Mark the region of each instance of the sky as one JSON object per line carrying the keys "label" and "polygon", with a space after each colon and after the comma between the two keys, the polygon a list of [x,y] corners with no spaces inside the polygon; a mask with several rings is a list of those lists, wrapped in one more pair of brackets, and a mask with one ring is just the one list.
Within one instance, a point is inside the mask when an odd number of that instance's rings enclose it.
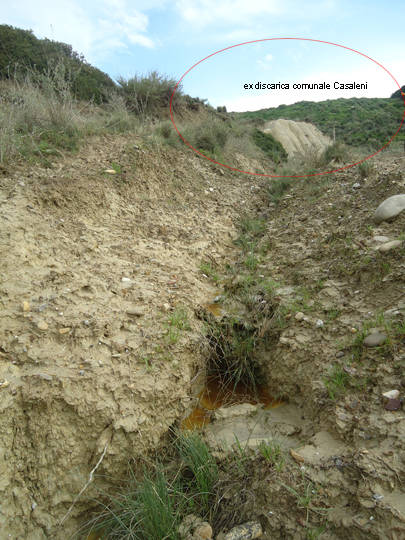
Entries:
{"label": "sky", "polygon": [[[182,80],[183,91],[195,97],[205,98],[213,106],[226,106],[228,111],[256,110],[304,100],[317,101],[342,97],[388,97],[399,88],[394,79],[405,85],[405,48],[402,37],[405,18],[405,1],[391,0],[387,3],[377,0],[122,0],[16,0],[7,4],[2,0],[0,23],[32,30],[37,37],[70,43],[74,50],[84,55],[88,62],[109,74],[113,79],[148,73],[154,70],[178,80],[193,66],[198,63]],[[289,83],[290,89],[263,90],[245,89],[244,84],[269,83]],[[293,84],[330,82],[331,90],[293,89]],[[333,83],[367,83],[367,90],[334,90]],[[376,61],[379,65],[359,54],[344,48],[306,40],[313,39],[331,42],[360,52]],[[238,44],[258,40],[267,40],[233,47]],[[204,61],[199,60],[227,48]],[[300,40],[274,38],[306,38]]]}

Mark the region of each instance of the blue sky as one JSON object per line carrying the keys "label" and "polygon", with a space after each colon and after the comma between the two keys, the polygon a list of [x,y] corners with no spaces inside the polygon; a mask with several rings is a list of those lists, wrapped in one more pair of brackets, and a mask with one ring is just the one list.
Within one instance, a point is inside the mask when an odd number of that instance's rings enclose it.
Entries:
{"label": "blue sky", "polygon": [[[405,48],[402,37],[405,18],[405,1],[395,0],[385,3],[380,0],[187,0],[98,0],[91,1],[81,0],[17,0],[2,7],[0,23],[33,30],[36,36],[69,43],[91,63],[115,78],[120,75],[126,77],[155,70],[178,79],[196,62],[217,50],[246,41],[282,37],[304,37],[338,43],[362,52],[384,65],[401,84],[405,84]],[[264,42],[236,47],[215,56],[195,68],[183,80],[184,91],[192,95],[208,99],[213,106],[226,105],[229,110],[252,110],[306,99],[315,101],[340,97],[387,97],[397,89],[395,83],[384,70],[359,55],[329,45],[282,40]],[[368,91],[247,91],[242,84],[254,82],[335,82],[368,82]]]}

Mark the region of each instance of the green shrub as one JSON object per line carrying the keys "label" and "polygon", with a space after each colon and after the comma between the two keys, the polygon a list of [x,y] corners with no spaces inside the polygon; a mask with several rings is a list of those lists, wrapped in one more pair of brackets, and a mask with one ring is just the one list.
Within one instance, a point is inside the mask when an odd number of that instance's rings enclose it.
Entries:
{"label": "green shrub", "polygon": [[253,139],[255,143],[274,163],[278,164],[282,162],[287,160],[288,155],[281,143],[275,139],[270,133],[265,133],[257,129],[254,129],[252,135]]}
{"label": "green shrub", "polygon": [[[157,71],[153,71],[147,75],[136,75],[132,78],[126,79],[122,77],[117,78],[121,93],[125,100],[128,110],[142,117],[157,117],[161,115],[163,108],[168,108],[172,94],[175,88],[177,81],[174,79],[158,73]],[[181,100],[182,95],[182,91],[179,86],[174,95],[173,106],[176,107]]]}
{"label": "green shrub", "polygon": [[335,142],[326,148],[323,153],[321,157],[321,161],[326,165],[333,161],[339,162],[343,162],[347,160],[348,156],[348,151],[347,147],[343,144],[339,142]]}

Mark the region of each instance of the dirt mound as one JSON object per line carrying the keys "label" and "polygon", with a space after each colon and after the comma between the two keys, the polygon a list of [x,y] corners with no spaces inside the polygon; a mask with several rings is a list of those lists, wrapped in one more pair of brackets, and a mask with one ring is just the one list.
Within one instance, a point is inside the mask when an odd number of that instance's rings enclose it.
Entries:
{"label": "dirt mound", "polygon": [[296,122],[291,120],[281,119],[277,119],[266,123],[263,131],[269,133],[282,144],[284,148],[290,157],[295,154],[304,155],[309,152],[313,152],[320,153],[333,142],[313,125],[306,122]]}

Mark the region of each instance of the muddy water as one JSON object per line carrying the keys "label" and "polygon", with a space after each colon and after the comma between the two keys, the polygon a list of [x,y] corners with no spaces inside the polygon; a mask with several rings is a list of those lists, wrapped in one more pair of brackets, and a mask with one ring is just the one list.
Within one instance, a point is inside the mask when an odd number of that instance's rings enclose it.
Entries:
{"label": "muddy water", "polygon": [[181,425],[183,429],[195,429],[202,428],[210,422],[211,412],[216,409],[223,407],[244,403],[257,404],[263,404],[265,410],[276,407],[284,403],[283,401],[273,398],[265,386],[258,386],[255,392],[244,384],[239,382],[236,386],[230,382],[226,385],[217,377],[208,377],[205,387],[199,395],[199,399],[197,405],[188,417],[184,419]]}
{"label": "muddy water", "polygon": [[208,303],[203,306],[205,309],[216,317],[220,317],[222,316],[224,312],[222,306],[218,303]]}

